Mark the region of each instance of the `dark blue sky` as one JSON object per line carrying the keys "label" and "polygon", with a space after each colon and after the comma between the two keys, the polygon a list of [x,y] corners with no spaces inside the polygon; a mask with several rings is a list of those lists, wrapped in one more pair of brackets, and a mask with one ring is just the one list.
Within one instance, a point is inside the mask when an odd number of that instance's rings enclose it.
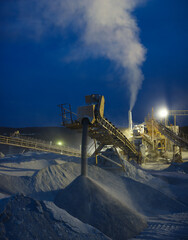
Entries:
{"label": "dark blue sky", "polygon": [[[2,0],[0,4],[0,93],[0,109],[1,113],[0,122],[0,126],[22,127],[29,126],[56,126],[60,125],[61,120],[58,114],[60,113],[57,105],[61,103],[71,103],[74,111],[76,112],[77,107],[84,104],[84,95],[95,93],[103,94],[106,100],[105,109],[105,116],[115,124],[123,126],[127,126],[127,113],[129,109],[129,102],[128,91],[126,87],[121,85],[119,80],[120,76],[118,71],[113,62],[107,59],[101,58],[94,59],[90,58],[83,60],[72,62],[66,62],[64,59],[72,49],[76,42],[79,32],[74,33],[68,29],[64,34],[60,34],[57,29],[49,31],[42,37],[37,39],[32,37],[32,31],[23,24],[25,20],[20,17],[15,4],[19,1]],[[140,36],[141,42],[147,50],[146,60],[141,68],[144,76],[144,80],[133,111],[133,122],[138,123],[144,121],[144,117],[150,112],[152,107],[155,109],[162,105],[166,105],[169,109],[177,109],[181,110],[188,109],[188,16],[187,12],[188,8],[188,0],[148,0],[145,4],[136,9],[134,12],[140,31]],[[182,125],[188,124],[188,117],[180,117],[176,120]]]}

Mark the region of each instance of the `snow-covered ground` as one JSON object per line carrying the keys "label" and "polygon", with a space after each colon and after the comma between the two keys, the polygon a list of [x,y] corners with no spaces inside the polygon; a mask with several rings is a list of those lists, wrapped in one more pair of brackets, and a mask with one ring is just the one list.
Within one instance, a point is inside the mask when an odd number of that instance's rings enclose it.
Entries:
{"label": "snow-covered ground", "polygon": [[104,169],[102,163],[100,167],[92,164],[92,160],[89,160],[88,173],[89,178],[85,179],[80,178],[80,159],[75,157],[61,156],[49,153],[28,152],[18,155],[6,156],[0,160],[0,239],[22,239],[26,240],[35,239],[131,239],[188,239],[188,153],[182,153],[186,161],[182,164],[169,164],[155,163],[146,164],[141,167],[134,163],[125,162],[125,173],[120,170]]}

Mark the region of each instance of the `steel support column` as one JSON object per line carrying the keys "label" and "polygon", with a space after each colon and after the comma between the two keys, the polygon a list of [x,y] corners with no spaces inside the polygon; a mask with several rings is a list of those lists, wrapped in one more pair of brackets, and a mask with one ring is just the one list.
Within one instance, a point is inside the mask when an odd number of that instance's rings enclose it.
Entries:
{"label": "steel support column", "polygon": [[87,144],[88,134],[88,130],[89,120],[86,118],[85,117],[82,121],[83,130],[82,131],[82,145],[81,160],[81,175],[83,176],[87,176]]}

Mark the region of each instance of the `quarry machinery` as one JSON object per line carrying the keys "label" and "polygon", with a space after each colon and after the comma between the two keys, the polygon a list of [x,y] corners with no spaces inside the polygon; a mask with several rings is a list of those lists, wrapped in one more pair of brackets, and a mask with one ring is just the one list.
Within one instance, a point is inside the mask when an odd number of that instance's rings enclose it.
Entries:
{"label": "quarry machinery", "polygon": [[180,147],[188,149],[188,141],[184,139],[170,129],[163,124],[156,120],[154,120],[154,126],[165,136],[176,145]]}
{"label": "quarry machinery", "polygon": [[[104,96],[97,94],[93,94],[85,97],[85,101],[87,105],[85,106],[78,107],[77,114],[77,118],[73,121],[66,122],[65,119],[66,116],[67,119],[67,114],[72,115],[70,108],[68,112],[65,116],[64,109],[63,105],[60,105],[62,114],[62,122],[63,126],[73,129],[83,129],[82,140],[82,166],[81,171],[82,175],[87,175],[86,164],[86,160],[87,156],[86,152],[87,146],[87,134],[96,141],[98,145],[95,150],[92,156],[96,156],[96,164],[97,162],[97,156],[104,146],[111,145],[116,149],[120,149],[124,155],[128,156],[128,158],[133,158],[139,161],[140,157],[139,153],[135,147],[119,129],[108,120],[104,116],[104,105],[105,101]],[[124,170],[123,162],[122,161],[121,165]]]}
{"label": "quarry machinery", "polygon": [[[184,149],[188,149],[188,140],[181,137],[178,133],[178,126],[169,126],[167,125],[167,121],[165,121],[165,124],[159,121],[154,118],[153,113],[152,116],[147,118],[146,122],[148,133],[148,135],[150,135],[152,143],[153,143],[153,148],[164,151],[166,151],[170,144],[170,150],[172,147],[173,153],[173,161],[183,162],[182,161],[182,153],[181,149],[184,148]],[[168,115],[170,115],[177,114],[186,115],[186,113],[181,111],[169,111],[169,112],[173,113]],[[176,125],[176,120],[175,123]]]}
{"label": "quarry machinery", "polygon": [[63,146],[59,146],[40,140],[32,138],[25,138],[21,136],[16,136],[14,135],[10,137],[0,135],[0,144],[8,145],[26,149],[30,149],[38,151],[49,152],[57,154],[71,156],[80,157],[80,151],[76,149],[68,147]]}

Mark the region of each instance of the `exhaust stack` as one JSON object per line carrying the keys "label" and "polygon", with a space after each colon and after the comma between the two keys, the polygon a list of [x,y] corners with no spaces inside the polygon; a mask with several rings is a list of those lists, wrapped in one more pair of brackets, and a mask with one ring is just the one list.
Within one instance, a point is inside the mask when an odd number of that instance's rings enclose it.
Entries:
{"label": "exhaust stack", "polygon": [[132,130],[132,124],[133,126],[132,117],[132,113],[130,109],[128,113],[129,125],[129,129]]}

